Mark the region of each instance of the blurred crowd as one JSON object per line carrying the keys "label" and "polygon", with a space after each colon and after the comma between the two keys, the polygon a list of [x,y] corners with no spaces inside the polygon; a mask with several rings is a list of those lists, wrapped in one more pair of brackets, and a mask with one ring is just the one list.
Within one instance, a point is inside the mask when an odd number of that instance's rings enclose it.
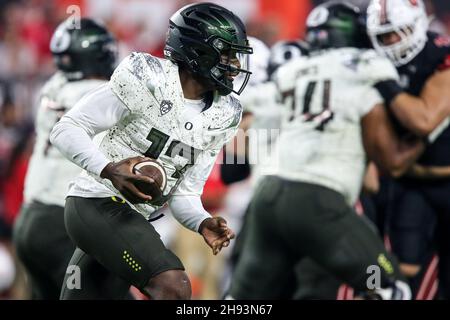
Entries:
{"label": "blurred crowd", "polygon": [[[23,183],[33,144],[33,125],[38,91],[54,71],[53,61],[49,49],[49,41],[56,25],[79,9],[82,16],[90,16],[103,21],[116,37],[119,44],[119,61],[131,51],[143,51],[161,57],[169,17],[178,7],[195,1],[183,0],[0,0],[0,297],[17,298],[26,298],[26,290],[21,287],[25,281],[15,267],[9,268],[14,255],[10,245],[11,227],[22,203]],[[303,35],[305,18],[311,7],[325,1],[289,0],[272,1],[268,0],[222,0],[217,2],[236,12],[247,23],[249,35],[257,37],[270,47],[276,41],[285,38],[298,38]],[[207,251],[199,236],[191,241],[176,242],[176,237],[185,237],[176,224],[165,221],[159,227],[166,241],[172,243],[181,259],[190,267],[195,298],[216,298],[220,296],[223,279],[217,276],[225,273],[220,259],[209,259],[210,255],[191,250],[192,246]],[[216,166],[208,182],[203,197],[206,208],[213,212],[228,213],[230,223],[233,228],[233,216],[229,213],[244,212],[251,189],[246,181],[237,185],[226,186],[221,180],[219,166]],[[450,34],[450,2],[443,0],[426,1],[429,13],[435,17],[432,23],[432,28],[442,33]],[[364,9],[368,0],[353,0]],[[8,291],[12,284],[13,291]]]}

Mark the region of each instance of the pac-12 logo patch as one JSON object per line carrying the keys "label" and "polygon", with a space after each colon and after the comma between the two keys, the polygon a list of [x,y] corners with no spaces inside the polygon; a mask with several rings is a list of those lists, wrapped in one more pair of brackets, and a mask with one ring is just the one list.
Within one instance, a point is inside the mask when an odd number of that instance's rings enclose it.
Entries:
{"label": "pac-12 logo patch", "polygon": [[168,113],[172,109],[173,105],[174,104],[170,101],[166,100],[162,100],[160,106],[160,110],[161,116],[163,116]]}

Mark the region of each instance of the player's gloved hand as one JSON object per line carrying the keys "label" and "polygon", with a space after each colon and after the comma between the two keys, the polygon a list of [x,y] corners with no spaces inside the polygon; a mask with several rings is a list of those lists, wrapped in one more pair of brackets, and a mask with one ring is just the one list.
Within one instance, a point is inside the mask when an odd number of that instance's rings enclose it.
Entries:
{"label": "player's gloved hand", "polygon": [[396,80],[391,79],[389,80],[384,80],[377,83],[374,86],[378,91],[383,98],[386,106],[390,107],[391,102],[400,94],[404,91],[403,90]]}
{"label": "player's gloved hand", "polygon": [[218,254],[223,247],[227,247],[229,244],[231,239],[235,238],[234,232],[228,227],[225,219],[221,217],[214,217],[210,218],[207,218],[200,223],[199,232],[203,236],[205,241],[212,249],[214,255]]}
{"label": "player's gloved hand", "polygon": [[102,171],[100,176],[103,178],[109,179],[117,190],[128,200],[133,203],[141,203],[152,200],[152,197],[141,192],[134,184],[134,182],[140,181],[148,183],[155,183],[155,181],[149,177],[142,175],[137,175],[133,173],[133,169],[134,165],[140,162],[152,159],[138,156],[136,157],[128,158],[116,163],[110,162]]}

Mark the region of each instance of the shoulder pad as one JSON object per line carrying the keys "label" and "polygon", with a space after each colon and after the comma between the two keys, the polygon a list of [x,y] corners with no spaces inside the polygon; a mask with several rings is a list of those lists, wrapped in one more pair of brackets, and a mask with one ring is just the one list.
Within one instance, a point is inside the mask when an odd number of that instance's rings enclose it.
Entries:
{"label": "shoulder pad", "polygon": [[233,129],[237,128],[240,122],[242,114],[243,109],[238,99],[231,95],[229,95],[224,97],[220,97],[218,101],[214,103],[217,111],[217,116],[214,127],[218,128],[222,131],[226,131],[229,129]]}
{"label": "shoulder pad", "polygon": [[156,87],[165,87],[166,79],[166,74],[163,65],[163,60],[159,59],[148,54],[133,52],[121,62],[112,75],[110,81],[110,86],[113,91],[125,104],[129,108],[135,108],[134,103],[136,103],[139,96],[146,95],[146,91],[154,95]]}
{"label": "shoulder pad", "polygon": [[281,92],[287,91],[292,89],[295,85],[295,81],[299,74],[299,71],[306,66],[305,62],[309,58],[305,57],[301,57],[294,59],[279,67],[279,68],[274,74],[273,79],[274,82]]}
{"label": "shoulder pad", "polygon": [[399,76],[397,71],[395,67],[391,61],[387,58],[379,55],[373,50],[366,50],[360,56],[361,60],[360,62],[359,69],[363,76],[368,78],[367,80],[374,83],[385,80],[391,79],[399,81]]}
{"label": "shoulder pad", "polygon": [[437,64],[437,68],[440,72],[445,70],[450,69],[450,37],[430,32],[428,35],[428,49],[429,51],[427,56],[433,58]]}
{"label": "shoulder pad", "polygon": [[62,87],[66,84],[68,80],[67,79],[62,72],[57,72],[46,82],[41,91],[40,96],[44,96],[55,97],[59,92],[61,88]]}
{"label": "shoulder pad", "polygon": [[126,59],[128,69],[132,72],[134,76],[140,80],[142,80],[150,75],[150,76],[154,76],[163,74],[163,68],[161,63],[158,58],[146,53],[132,52]]}
{"label": "shoulder pad", "polygon": [[228,104],[230,109],[230,113],[232,116],[225,124],[225,129],[234,128],[238,126],[240,122],[242,114],[243,109],[241,104],[239,100],[231,95],[228,95],[229,99]]}

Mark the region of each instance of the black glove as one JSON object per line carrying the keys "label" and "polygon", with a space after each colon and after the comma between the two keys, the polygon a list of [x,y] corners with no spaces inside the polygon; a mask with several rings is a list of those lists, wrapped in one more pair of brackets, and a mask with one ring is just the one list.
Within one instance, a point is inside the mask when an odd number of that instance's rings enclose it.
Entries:
{"label": "black glove", "polygon": [[400,86],[396,80],[387,80],[381,81],[375,84],[374,86],[378,91],[383,98],[387,107],[390,107],[391,102],[392,102],[397,95],[403,92],[403,90]]}

